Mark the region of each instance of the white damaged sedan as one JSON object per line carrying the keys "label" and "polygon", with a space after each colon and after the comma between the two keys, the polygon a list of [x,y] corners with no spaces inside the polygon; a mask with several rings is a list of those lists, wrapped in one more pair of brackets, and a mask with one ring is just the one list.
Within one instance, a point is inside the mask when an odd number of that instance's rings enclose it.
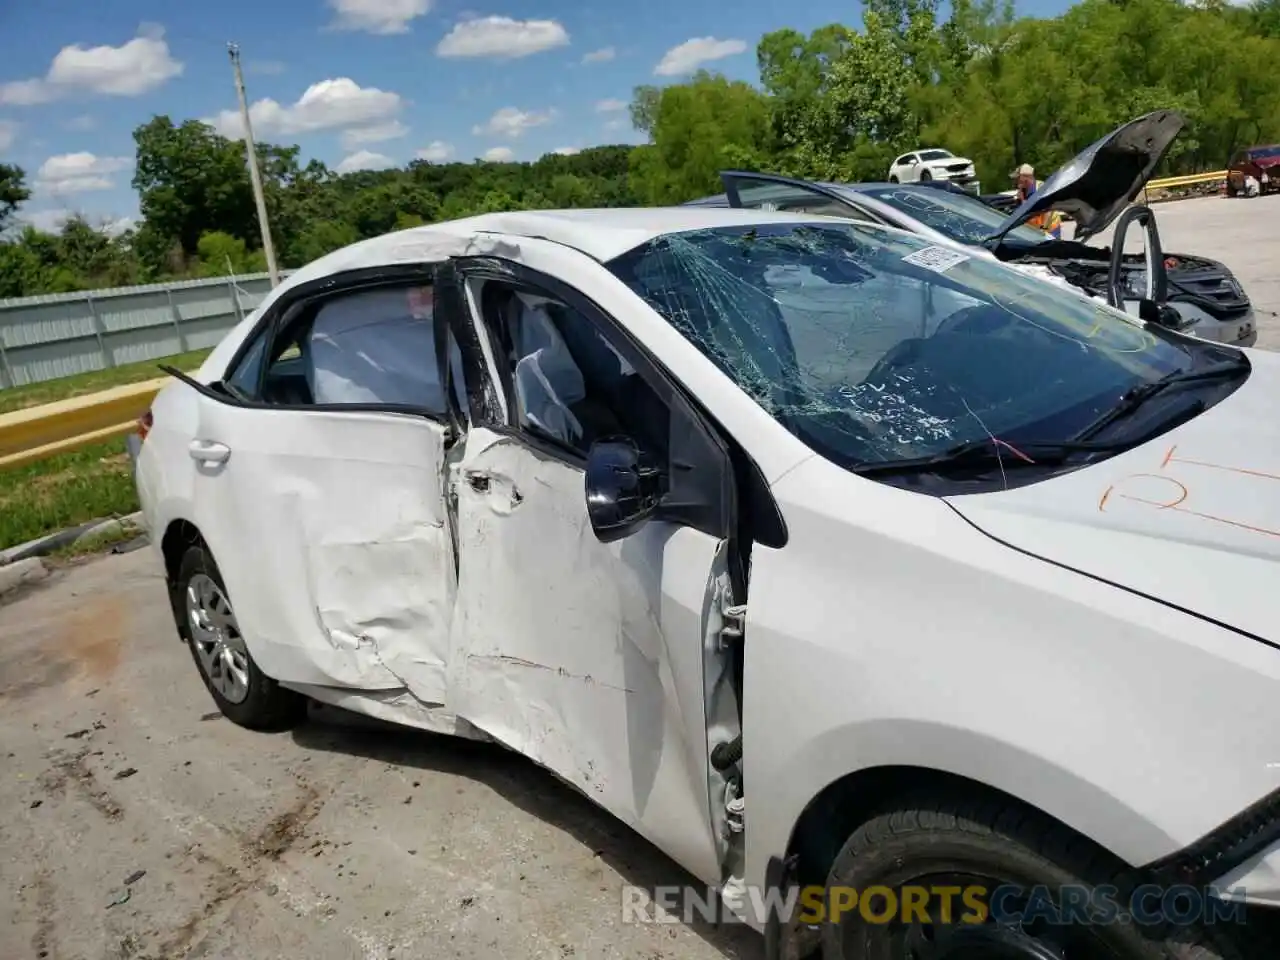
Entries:
{"label": "white damaged sedan", "polygon": [[275,729],[301,720],[307,698],[438,733],[496,741],[549,769],[665,851],[764,935],[771,958],[814,943],[826,958],[1228,958],[1280,901],[1280,635],[1274,589],[1280,532],[1280,449],[1273,424],[1280,374],[1277,357],[1186,337],[1026,277],[1005,265],[895,229],[803,214],[686,207],[494,214],[394,233],[344,248],[297,271],[225,338],[195,375],[174,374],[144,419],[137,488],[170,589],[176,625],[219,709],[242,726]]}

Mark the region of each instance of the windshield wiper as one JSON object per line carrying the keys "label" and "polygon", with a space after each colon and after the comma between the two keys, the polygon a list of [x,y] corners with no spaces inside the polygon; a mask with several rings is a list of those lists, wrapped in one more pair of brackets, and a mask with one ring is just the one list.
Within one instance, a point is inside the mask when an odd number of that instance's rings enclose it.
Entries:
{"label": "windshield wiper", "polygon": [[1078,440],[1058,441],[1025,441],[1014,444],[1005,442],[993,437],[985,437],[956,445],[940,453],[923,457],[863,463],[851,468],[852,472],[863,475],[927,472],[948,467],[979,467],[992,466],[1006,469],[1035,466],[1039,467],[1060,465],[1073,455],[1083,453],[1112,452],[1125,448],[1129,444],[1083,442]]}
{"label": "windshield wiper", "polygon": [[1116,421],[1136,411],[1149,400],[1172,386],[1231,377],[1249,370],[1249,361],[1242,355],[1237,359],[1213,364],[1199,369],[1176,370],[1154,381],[1143,383],[1128,390],[1115,405],[1073,438],[1077,442],[1088,441]]}

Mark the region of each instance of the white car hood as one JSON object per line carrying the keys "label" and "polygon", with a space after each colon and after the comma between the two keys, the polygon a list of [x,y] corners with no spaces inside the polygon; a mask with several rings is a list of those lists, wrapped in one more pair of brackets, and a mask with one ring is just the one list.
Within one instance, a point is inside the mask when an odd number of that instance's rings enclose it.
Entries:
{"label": "white car hood", "polygon": [[1276,416],[1276,398],[1280,396],[1280,356],[1249,349],[1253,370],[1247,382],[1207,412],[1161,437],[1088,468],[1012,490],[945,498],[955,510],[985,533],[1021,551],[1150,596],[1265,639],[1280,642],[1276,588],[1280,580],[1280,424]]}

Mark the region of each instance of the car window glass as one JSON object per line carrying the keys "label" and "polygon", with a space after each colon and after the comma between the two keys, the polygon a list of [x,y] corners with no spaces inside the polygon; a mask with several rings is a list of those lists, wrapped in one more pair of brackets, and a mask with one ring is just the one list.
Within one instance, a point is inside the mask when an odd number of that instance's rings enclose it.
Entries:
{"label": "car window glass", "polygon": [[1051,295],[1044,284],[995,262],[910,236],[854,224],[770,224],[691,231],[658,238],[608,264],[611,270],[723,370],[744,391],[788,429],[832,460],[847,466],[932,455],[987,435],[1059,440],[1075,434],[1129,388],[1185,366],[1189,354],[1104,306],[1070,294]]}
{"label": "car window glass", "polygon": [[938,149],[924,151],[919,154],[921,161],[931,161],[951,158],[953,156],[949,151]]}
{"label": "car window glass", "polygon": [[849,204],[832,199],[814,197],[811,201],[802,203],[786,209],[813,214],[838,217],[861,222],[877,222],[874,218]]}
{"label": "car window glass", "polygon": [[[965,244],[981,244],[1002,226],[1007,216],[975,197],[934,188],[908,185],[899,187],[871,188],[863,191],[869,196],[886,204],[954,241]],[[1006,235],[1008,241],[1030,245],[1041,243],[1051,239],[1048,234],[1021,224]]]}
{"label": "car window glass", "polygon": [[253,344],[243,356],[235,370],[224,382],[231,391],[242,399],[256,399],[267,339],[264,335],[259,335]]}
{"label": "car window glass", "polygon": [[666,454],[670,412],[666,404],[614,346],[597,324],[560,300],[503,287],[491,280],[482,296],[486,324],[495,329],[504,381],[510,385],[517,424],[522,430],[560,444],[585,457],[594,441],[619,434],[629,436],[648,452],[663,458]]}
{"label": "car window glass", "polygon": [[[735,181],[740,203],[745,208],[772,211],[788,211],[822,213],[843,209],[843,204],[815,190],[789,183],[743,178]],[[842,212],[828,214],[842,216],[847,215]]]}
{"label": "car window glass", "polygon": [[[288,405],[406,405],[440,415],[447,411],[437,366],[431,288],[424,286],[388,286],[341,293],[304,308],[281,332],[273,345],[272,357],[265,374],[262,399],[269,403]],[[454,343],[450,352],[457,398],[464,396],[460,351]]]}

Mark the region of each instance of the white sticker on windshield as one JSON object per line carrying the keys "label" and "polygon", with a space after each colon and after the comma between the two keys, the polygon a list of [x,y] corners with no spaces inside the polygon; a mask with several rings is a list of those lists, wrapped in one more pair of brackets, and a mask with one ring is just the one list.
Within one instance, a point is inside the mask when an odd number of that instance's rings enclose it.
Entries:
{"label": "white sticker on windshield", "polygon": [[903,257],[903,261],[940,273],[970,259],[969,255],[941,246],[930,246]]}

